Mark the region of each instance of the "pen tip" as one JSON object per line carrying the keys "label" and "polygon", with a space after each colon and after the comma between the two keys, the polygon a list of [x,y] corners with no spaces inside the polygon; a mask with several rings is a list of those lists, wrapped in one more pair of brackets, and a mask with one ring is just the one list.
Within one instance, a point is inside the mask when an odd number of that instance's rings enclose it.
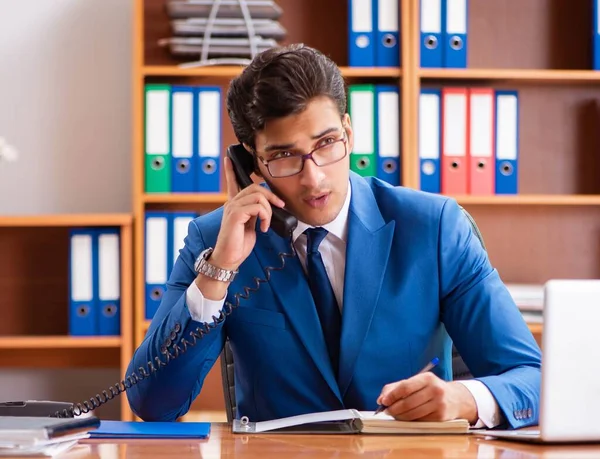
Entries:
{"label": "pen tip", "polygon": [[432,360],[432,364],[437,365],[439,363],[439,359],[440,358],[436,357]]}

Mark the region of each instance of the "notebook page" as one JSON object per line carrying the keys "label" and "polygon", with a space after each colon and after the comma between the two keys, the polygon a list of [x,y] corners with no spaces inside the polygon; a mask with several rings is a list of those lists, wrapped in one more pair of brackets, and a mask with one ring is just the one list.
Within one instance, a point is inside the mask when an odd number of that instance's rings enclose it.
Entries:
{"label": "notebook page", "polygon": [[298,425],[310,423],[332,421],[339,421],[351,419],[359,417],[358,411],[349,409],[347,410],[340,410],[315,413],[311,413],[283,418],[273,420],[257,422],[255,424],[255,432],[263,432]]}

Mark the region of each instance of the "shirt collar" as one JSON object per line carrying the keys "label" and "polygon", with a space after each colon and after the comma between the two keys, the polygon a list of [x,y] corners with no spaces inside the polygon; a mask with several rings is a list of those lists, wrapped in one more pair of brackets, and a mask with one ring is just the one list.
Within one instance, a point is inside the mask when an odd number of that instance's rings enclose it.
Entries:
{"label": "shirt collar", "polygon": [[[334,220],[324,225],[323,228],[345,242],[347,237],[348,227],[348,214],[351,195],[351,190],[350,181],[348,181],[348,186],[346,198],[340,211]],[[293,233],[293,241],[296,242],[297,238],[304,233],[306,229],[314,227],[299,220],[296,228]]]}

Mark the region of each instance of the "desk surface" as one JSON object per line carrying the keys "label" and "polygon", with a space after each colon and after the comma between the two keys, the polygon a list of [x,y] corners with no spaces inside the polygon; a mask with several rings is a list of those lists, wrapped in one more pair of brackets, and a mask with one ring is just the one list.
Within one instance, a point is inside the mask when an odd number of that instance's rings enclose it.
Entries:
{"label": "desk surface", "polygon": [[190,459],[230,457],[241,457],[265,459],[306,457],[311,458],[381,457],[390,458],[462,458],[493,459],[524,458],[528,459],[543,458],[585,458],[600,457],[600,445],[545,446],[539,445],[528,445],[511,442],[492,441],[471,435],[449,436],[421,436],[329,435],[248,435],[231,434],[231,427],[226,424],[213,424],[210,439],[190,441],[140,440],[115,441],[87,440],[60,457],[64,459]]}

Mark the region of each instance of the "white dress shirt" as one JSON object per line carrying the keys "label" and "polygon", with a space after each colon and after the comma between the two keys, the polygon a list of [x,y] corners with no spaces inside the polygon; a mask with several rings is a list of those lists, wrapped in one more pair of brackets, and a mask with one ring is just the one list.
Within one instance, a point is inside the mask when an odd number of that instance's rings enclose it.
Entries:
{"label": "white dress shirt", "polygon": [[[331,222],[322,227],[329,231],[319,247],[322,258],[339,307],[343,310],[343,294],[346,248],[348,225],[348,212],[351,195],[351,188],[349,183],[346,200],[337,217]],[[482,382],[475,380],[464,380],[460,382],[470,391],[474,398],[477,406],[479,419],[474,426],[475,428],[492,427],[499,425],[502,421],[500,410],[495,399],[489,390]],[[226,298],[219,300],[205,299],[194,281],[186,290],[186,302],[192,319],[199,322],[211,322],[213,316],[218,317]],[[303,232],[312,226],[298,220],[298,225],[293,234],[294,245],[302,266],[306,272],[306,257],[307,237]]]}

